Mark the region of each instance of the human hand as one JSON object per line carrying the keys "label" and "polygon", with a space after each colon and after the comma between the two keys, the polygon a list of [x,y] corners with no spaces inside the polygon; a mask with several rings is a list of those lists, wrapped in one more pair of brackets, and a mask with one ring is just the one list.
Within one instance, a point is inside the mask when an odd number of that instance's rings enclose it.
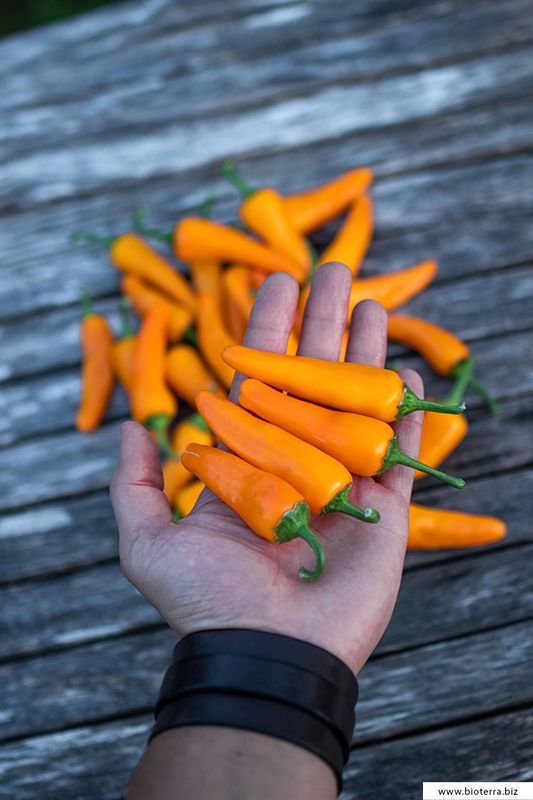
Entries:
{"label": "human hand", "polygon": [[[111,497],[119,529],[121,566],[125,574],[179,636],[202,629],[228,627],[256,628],[289,635],[315,644],[337,655],[357,674],[379,641],[390,619],[399,587],[407,541],[409,504],[414,470],[398,465],[376,479],[356,477],[349,497],[357,506],[378,508],[382,520],[372,525],[338,513],[311,519],[311,527],[323,542],[328,560],[324,575],[313,584],[298,579],[298,568],[313,565],[313,554],[301,539],[277,546],[254,535],[238,516],[206,488],[189,516],[175,524],[163,490],[163,478],[155,444],[144,428],[130,421],[122,426],[120,460],[111,485]],[[299,354],[337,361],[346,319],[352,275],[343,264],[322,265],[314,277],[302,327]],[[264,281],[255,302],[244,342],[247,346],[284,353],[298,299],[298,285],[289,275],[278,273]],[[383,366],[386,354],[387,312],[371,300],[358,304],[352,318],[346,361]],[[418,452],[423,413],[417,411],[395,424],[402,450],[415,458]],[[420,397],[424,388],[419,376],[408,369],[399,374]],[[230,396],[236,402],[242,376],[235,377]]]}

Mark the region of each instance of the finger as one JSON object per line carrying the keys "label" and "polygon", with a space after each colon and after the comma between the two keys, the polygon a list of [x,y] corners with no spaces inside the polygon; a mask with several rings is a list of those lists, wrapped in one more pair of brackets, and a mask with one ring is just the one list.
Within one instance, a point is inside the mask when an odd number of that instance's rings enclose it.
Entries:
{"label": "finger", "polygon": [[128,547],[132,539],[142,533],[157,533],[173,520],[169,505],[163,491],[163,478],[156,445],[144,427],[131,421],[121,425],[121,440],[119,461],[110,488],[111,500],[119,529],[121,551]]}
{"label": "finger", "polygon": [[352,278],[351,272],[345,265],[338,262],[334,262],[321,266],[315,273],[304,313],[298,350],[299,355],[329,360],[338,360],[343,334],[345,329]]}
{"label": "finger", "polygon": [[[287,345],[288,337],[292,327],[298,299],[299,288],[297,282],[289,275],[285,273],[274,273],[267,278],[261,286],[254,303],[244,338],[243,344],[248,347],[278,353],[285,353]],[[245,377],[237,372],[233,380],[229,397],[233,402],[237,402],[241,384]]]}
{"label": "finger", "polygon": [[[402,418],[392,426],[398,436],[398,440],[401,451],[414,458],[418,457],[423,418],[423,411],[417,411]],[[414,477],[414,470],[409,467],[398,465],[386,471],[378,480],[389,490],[394,492],[406,500],[410,499]],[[415,371],[409,369],[399,370],[399,375],[408,386],[420,397],[424,397],[424,389],[422,379]]]}
{"label": "finger", "polygon": [[385,365],[387,345],[387,313],[381,304],[372,300],[364,300],[356,305],[352,314],[349,336],[345,361],[380,367]]}

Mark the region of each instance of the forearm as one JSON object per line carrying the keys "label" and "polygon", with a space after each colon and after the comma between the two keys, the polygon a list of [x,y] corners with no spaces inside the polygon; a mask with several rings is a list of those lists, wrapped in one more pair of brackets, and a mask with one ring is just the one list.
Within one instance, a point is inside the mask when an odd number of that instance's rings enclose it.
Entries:
{"label": "forearm", "polygon": [[259,733],[216,726],[196,726],[171,729],[154,738],[133,776],[127,794],[127,800],[178,800],[192,798],[196,800],[239,800],[252,797],[256,800],[271,800],[274,796],[286,800],[298,800],[304,796],[307,800],[333,800],[337,795],[337,783],[332,769],[320,758],[295,744]]}

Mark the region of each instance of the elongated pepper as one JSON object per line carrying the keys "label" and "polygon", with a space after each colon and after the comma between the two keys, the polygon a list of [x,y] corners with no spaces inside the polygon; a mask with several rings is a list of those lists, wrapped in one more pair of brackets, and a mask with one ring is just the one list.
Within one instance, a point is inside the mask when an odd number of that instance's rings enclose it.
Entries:
{"label": "elongated pepper", "polygon": [[305,192],[288,196],[283,199],[285,211],[293,228],[301,233],[306,234],[322,226],[340,214],[359,197],[369,189],[373,179],[373,174],[370,169],[362,167],[349,171],[325,184]]}
{"label": "elongated pepper", "polygon": [[121,326],[121,334],[119,339],[113,343],[112,358],[114,375],[128,392],[131,387],[133,368],[133,362],[136,345],[136,335],[129,318],[129,304],[127,300],[123,300],[120,304]]}
{"label": "elongated pepper", "polygon": [[121,292],[128,297],[138,314],[142,317],[146,315],[156,302],[162,303],[168,307],[169,329],[169,338],[172,342],[181,340],[184,333],[193,322],[193,315],[189,309],[175,302],[169,301],[165,295],[158,291],[153,289],[147,284],[133,275],[126,274],[121,281]]}
{"label": "elongated pepper", "polygon": [[222,360],[221,352],[225,346],[236,341],[226,329],[222,319],[220,309],[216,304],[216,300],[210,295],[206,293],[201,293],[198,298],[197,328],[199,347],[204,358],[216,375],[226,388],[230,388],[233,377],[233,370]]}
{"label": "elongated pepper", "polygon": [[240,405],[267,421],[308,442],[339,461],[353,474],[365,477],[375,476],[398,464],[420,469],[458,488],[464,487],[464,480],[447,475],[408,456],[400,450],[397,435],[388,423],[370,417],[352,413],[332,410],[289,396],[254,379],[247,379],[241,385],[239,401]]}
{"label": "elongated pepper", "polygon": [[166,359],[166,350],[168,326],[168,309],[162,304],[155,304],[143,321],[138,334],[133,363],[133,377],[131,385],[131,408],[133,418],[153,432],[162,451],[167,457],[175,457],[170,446],[167,433],[169,425],[177,413],[177,401],[165,383]]}
{"label": "elongated pepper", "polygon": [[[469,347],[452,333],[429,321],[406,315],[390,315],[388,323],[388,337],[394,341],[399,342],[410,347],[420,354],[432,367],[438,374],[460,381],[463,370],[467,369],[470,362],[471,355]],[[482,398],[492,412],[496,413],[497,407],[495,402],[471,373],[469,384]]]}
{"label": "elongated pepper", "polygon": [[73,234],[71,238],[75,240],[86,239],[100,244],[108,249],[111,262],[119,270],[146,281],[194,313],[196,309],[196,301],[194,293],[187,281],[175,268],[145,241],[135,233],[128,233],[115,237],[103,237],[84,230]]}
{"label": "elongated pepper", "polygon": [[463,512],[431,508],[412,503],[409,510],[409,525],[408,546],[409,550],[419,549],[424,550],[461,548],[489,544],[503,538],[506,533],[506,524],[501,520],[494,517],[468,514]]}
{"label": "elongated pepper", "polygon": [[[208,446],[215,445],[215,438],[207,425],[199,413],[195,412],[179,422],[172,435],[171,445],[173,452],[180,457],[189,443],[194,442]],[[177,492],[184,486],[192,480],[192,475],[185,468],[180,460],[173,458],[166,460],[163,466],[164,491],[170,505],[174,505]]]}
{"label": "elongated pepper", "polygon": [[256,468],[236,456],[216,448],[191,444],[182,455],[184,466],[201,480],[224,502],[237,513],[255,534],[268,541],[280,544],[299,538],[305,539],[312,548],[317,559],[314,570],[300,569],[299,578],[306,580],[316,580],[323,572],[326,560],[323,547],[314,533],[309,529],[310,509],[301,494],[285,481],[277,476]]}
{"label": "elongated pepper", "polygon": [[226,392],[221,388],[200,357],[195,348],[187,344],[182,344],[174,347],[167,353],[166,368],[166,380],[178,396],[194,408],[196,395],[203,390],[209,390],[225,396]]}
{"label": "elongated pepper", "polygon": [[223,164],[222,170],[225,177],[237,187],[244,199],[239,210],[240,216],[245,225],[264,240],[275,250],[281,253],[307,276],[310,268],[310,251],[303,236],[292,226],[286,213],[282,197],[275,189],[269,188],[254,189],[246,184],[237,173],[233,162],[228,161]]}
{"label": "elongated pepper", "polygon": [[220,440],[239,456],[255,466],[273,473],[287,482],[301,493],[309,505],[313,514],[323,514],[336,511],[349,514],[363,521],[377,522],[380,516],[376,510],[368,508],[363,510],[350,503],[348,496],[352,483],[352,477],[346,468],[332,457],[276,426],[258,419],[239,406],[212,393],[202,391],[197,398],[197,406],[204,419]]}
{"label": "elongated pepper", "polygon": [[174,520],[176,521],[188,515],[193,509],[198,499],[206,484],[202,481],[193,479],[190,483],[177,491],[174,502],[175,506]]}
{"label": "elongated pepper", "polygon": [[250,282],[250,271],[245,266],[233,265],[224,270],[222,281],[226,303],[228,321],[230,329],[236,341],[241,342],[244,335],[253,304],[253,297]]}
{"label": "elongated pepper", "polygon": [[104,317],[94,313],[89,296],[84,296],[82,303],[82,320],[80,330],[80,335],[82,351],[82,369],[80,405],[76,417],[76,427],[81,432],[89,432],[97,428],[106,411],[113,388],[114,381],[112,363],[113,336],[109,325]]}
{"label": "elongated pepper", "polygon": [[[466,435],[468,428],[467,418],[464,414],[454,415],[443,415],[432,412],[424,413],[419,453],[419,459],[434,468],[439,466],[458,445]],[[465,390],[468,384],[476,361],[471,357],[467,366],[461,372],[459,379],[455,382],[453,390],[443,401],[447,404],[456,404],[462,401]],[[423,472],[417,470],[415,474],[415,480],[425,476]]]}
{"label": "elongated pepper", "polygon": [[365,365],[328,361],[306,357],[272,353],[235,345],[224,349],[222,356],[225,362],[243,374],[305,399],[340,410],[349,411],[389,422],[417,410],[432,410],[444,413],[461,413],[464,409],[464,404],[457,406],[448,406],[418,398],[395,371]]}
{"label": "elongated pepper", "polygon": [[333,261],[341,262],[348,266],[354,276],[358,273],[371,242],[373,230],[373,212],[371,199],[366,193],[353,202],[354,203],[340,229],[333,240],[321,255],[318,262],[318,266]]}

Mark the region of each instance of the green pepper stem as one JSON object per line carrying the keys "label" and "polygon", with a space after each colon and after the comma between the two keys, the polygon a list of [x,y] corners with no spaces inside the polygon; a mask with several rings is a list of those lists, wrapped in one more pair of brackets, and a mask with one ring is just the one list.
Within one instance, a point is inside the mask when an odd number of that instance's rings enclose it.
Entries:
{"label": "green pepper stem", "polygon": [[448,405],[434,401],[424,400],[418,397],[408,385],[404,383],[404,389],[402,398],[397,407],[397,418],[401,417],[418,410],[432,411],[443,413],[460,414],[467,408],[463,402],[457,405]]}
{"label": "green pepper stem", "polygon": [[89,231],[79,230],[80,231],[75,231],[70,234],[69,240],[72,244],[81,241],[90,241],[99,244],[107,249],[110,249],[117,237],[112,235],[108,237],[99,235]]}
{"label": "green pepper stem", "polygon": [[298,574],[301,579],[310,581],[315,580],[321,576],[324,570],[326,562],[326,557],[322,544],[315,534],[309,529],[308,524],[310,517],[310,510],[308,504],[304,501],[297,504],[282,516],[275,529],[275,533],[276,541],[281,544],[292,540],[299,537],[305,539],[314,551],[316,558],[315,569],[311,571],[301,567]]}
{"label": "green pepper stem", "polygon": [[198,210],[198,216],[207,219],[211,218],[211,213],[213,205],[215,201],[215,195],[212,189],[207,193],[206,197],[200,206]]}
{"label": "green pepper stem", "polygon": [[198,345],[198,341],[196,331],[194,325],[189,325],[185,330],[182,335],[181,340],[182,342],[196,346]]}
{"label": "green pepper stem", "polygon": [[189,416],[186,421],[190,424],[202,431],[210,433],[211,429],[198,411],[196,411]]}
{"label": "green pepper stem", "polygon": [[172,508],[172,516],[173,522],[177,522],[183,519],[183,515],[177,508],[173,507]]}
{"label": "green pepper stem", "polygon": [[497,414],[499,409],[496,401],[489,393],[485,388],[478,380],[475,376],[472,376],[470,380],[470,386],[486,404],[492,414]]}
{"label": "green pepper stem", "polygon": [[244,200],[254,194],[256,190],[254,189],[243,180],[238,173],[234,162],[230,160],[227,160],[222,163],[221,172],[224,177],[237,188]]}
{"label": "green pepper stem", "polygon": [[462,401],[465,392],[472,379],[475,366],[475,359],[472,355],[456,363],[450,374],[455,380],[450,392],[443,402],[450,405],[455,405]]}
{"label": "green pepper stem", "polygon": [[129,312],[130,310],[130,303],[126,298],[122,298],[119,306],[119,310],[121,322],[121,328],[120,339],[124,339],[129,338],[135,335],[135,332],[131,323]]}
{"label": "green pepper stem", "polygon": [[371,523],[377,523],[380,519],[380,515],[378,511],[372,508],[368,507],[363,510],[351,503],[348,498],[350,486],[346,486],[334,496],[330,502],[321,510],[321,515],[328,513],[335,512],[344,513],[353,516],[359,520]]}
{"label": "green pepper stem", "polygon": [[82,315],[82,320],[94,313],[90,292],[88,288],[85,288],[83,292],[81,297]]}
{"label": "green pepper stem", "polygon": [[168,244],[172,245],[174,236],[173,232],[166,232],[156,228],[149,228],[144,226],[142,222],[146,213],[146,209],[143,207],[138,207],[134,213],[133,218],[133,227],[135,231],[151,238],[155,238]]}
{"label": "green pepper stem", "polygon": [[180,456],[172,450],[168,437],[168,428],[172,418],[166,414],[161,413],[151,415],[145,422],[144,424],[147,429],[152,430],[155,434],[158,445],[164,456],[170,459],[179,460]]}
{"label": "green pepper stem", "polygon": [[377,475],[381,475],[387,469],[399,464],[406,466],[425,472],[454,487],[460,489],[464,487],[465,483],[463,479],[449,475],[403,453],[400,449],[397,434],[391,440],[381,469]]}

